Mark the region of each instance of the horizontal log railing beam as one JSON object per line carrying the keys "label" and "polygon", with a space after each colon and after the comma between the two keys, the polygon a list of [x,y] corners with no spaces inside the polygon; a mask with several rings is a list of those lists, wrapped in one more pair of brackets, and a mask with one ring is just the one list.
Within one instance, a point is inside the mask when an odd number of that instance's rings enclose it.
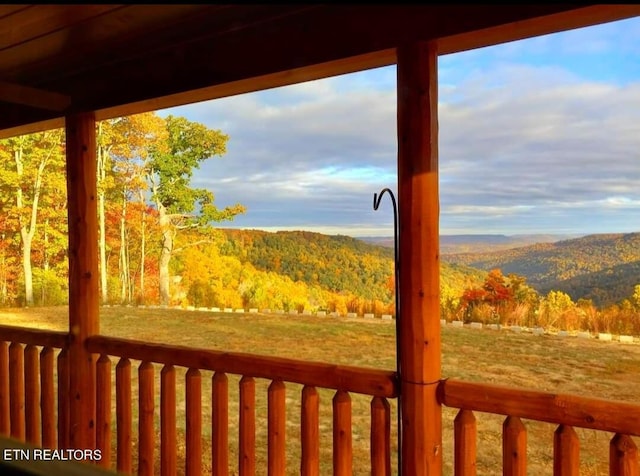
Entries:
{"label": "horizontal log railing beam", "polygon": [[92,336],[87,339],[88,352],[117,356],[137,360],[227,373],[265,379],[278,380],[300,384],[388,398],[397,397],[396,372],[372,369],[313,362],[243,353],[225,352],[181,346],[173,346],[102,336]]}
{"label": "horizontal log railing beam", "polygon": [[548,392],[534,391],[511,387],[477,383],[449,379],[441,381],[438,391],[440,402],[446,406],[461,409],[516,417],[533,420],[636,436],[640,436],[640,405],[617,401],[582,397],[569,394],[559,394]]}
{"label": "horizontal log railing beam", "polygon": [[66,344],[68,336],[67,332],[35,329],[11,326],[0,325],[0,341],[11,342],[17,342],[28,345],[34,345],[44,347],[64,348]]}

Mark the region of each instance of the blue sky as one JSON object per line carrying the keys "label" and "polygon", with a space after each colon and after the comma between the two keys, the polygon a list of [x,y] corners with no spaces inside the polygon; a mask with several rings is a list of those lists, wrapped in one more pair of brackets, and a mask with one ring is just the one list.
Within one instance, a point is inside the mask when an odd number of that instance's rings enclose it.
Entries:
{"label": "blue sky", "polygon": [[[574,234],[640,231],[640,18],[628,20],[439,57],[439,89],[441,233],[516,234],[547,233]],[[390,207],[384,205],[375,213],[372,208],[372,194],[387,186],[396,191],[396,70],[394,66],[160,111],[160,115],[178,114],[229,134],[228,154],[205,162],[194,178],[193,185],[212,189],[220,206],[243,202],[248,213],[221,225],[272,230],[301,229],[358,236],[391,235],[393,230]]]}

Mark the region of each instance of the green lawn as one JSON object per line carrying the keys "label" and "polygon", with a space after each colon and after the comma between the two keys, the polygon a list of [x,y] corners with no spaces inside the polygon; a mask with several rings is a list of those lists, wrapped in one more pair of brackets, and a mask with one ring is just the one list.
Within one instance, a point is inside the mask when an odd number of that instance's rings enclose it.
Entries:
{"label": "green lawn", "polygon": [[[213,349],[246,352],[394,370],[395,366],[395,330],[392,322],[298,316],[270,316],[250,314],[214,314],[199,312],[126,308],[104,308],[101,312],[101,332],[106,335]],[[445,327],[442,332],[443,344],[443,376],[474,381],[511,385],[546,391],[570,393],[635,402],[640,394],[640,346],[580,339]],[[501,474],[501,417],[478,413],[478,474]],[[554,425],[525,421],[528,431],[529,474],[551,474]],[[353,394],[354,475],[369,474],[369,397]],[[608,442],[612,435],[591,430],[577,430],[581,440],[581,475],[608,474]],[[0,310],[0,323],[65,331],[67,311],[63,308],[42,308],[26,310]],[[287,384],[287,406],[288,474],[299,474],[299,425],[300,385]],[[322,474],[331,474],[331,390],[321,392],[321,440]],[[265,474],[266,400],[267,381],[257,381],[257,420],[258,474]],[[205,472],[210,464],[210,418],[211,372],[203,372],[204,446]],[[230,434],[232,475],[236,470],[235,443],[237,439],[237,378],[230,375]],[[455,410],[445,408],[443,413],[445,474],[452,474],[453,421]],[[184,427],[184,390],[178,390],[178,417]],[[177,450],[184,453],[184,444],[180,443]],[[160,369],[158,365],[155,378],[159,380]],[[397,449],[392,441],[392,453]],[[134,382],[134,399],[137,392]]]}

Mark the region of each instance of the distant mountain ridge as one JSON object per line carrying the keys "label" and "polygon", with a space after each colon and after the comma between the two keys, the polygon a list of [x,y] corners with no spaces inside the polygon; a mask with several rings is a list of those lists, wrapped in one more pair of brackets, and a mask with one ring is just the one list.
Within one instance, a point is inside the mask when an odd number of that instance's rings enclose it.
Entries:
{"label": "distant mountain ridge", "polygon": [[[518,234],[514,235],[494,234],[449,234],[440,236],[440,248],[441,254],[476,253],[495,251],[502,250],[540,243],[549,243],[578,237],[580,235],[554,234]],[[360,237],[361,240],[382,246],[393,247],[393,238],[389,237],[379,237],[371,236],[369,237]]]}
{"label": "distant mountain ridge", "polygon": [[443,261],[460,264],[485,270],[500,268],[504,274],[514,273],[525,276],[530,284],[544,294],[552,289],[566,292],[575,300],[582,297],[593,299],[596,304],[603,305],[610,304],[630,295],[634,285],[640,283],[640,233],[592,234],[591,235],[552,243],[541,243],[504,250],[479,253],[464,253],[443,255]]}

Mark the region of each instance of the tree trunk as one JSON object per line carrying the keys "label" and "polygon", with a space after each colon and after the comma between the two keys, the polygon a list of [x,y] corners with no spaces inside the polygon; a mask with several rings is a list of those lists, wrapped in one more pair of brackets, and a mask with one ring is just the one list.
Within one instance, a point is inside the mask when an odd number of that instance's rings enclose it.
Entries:
{"label": "tree trunk", "polygon": [[[145,252],[146,241],[145,228],[146,224],[145,219],[145,211],[143,207],[141,215],[141,240],[140,263],[140,283],[139,294],[142,301],[144,301],[145,289],[144,291],[145,265],[145,258],[146,250]],[[144,205],[144,198],[142,193],[140,193],[140,200]]]}
{"label": "tree trunk", "polygon": [[108,153],[103,145],[101,145],[102,137],[102,123],[99,121],[97,135],[98,142],[97,153],[97,186],[98,208],[99,234],[100,270],[100,277],[101,299],[103,304],[107,304],[108,298],[107,269],[106,250],[105,201],[106,173],[106,159]]}
{"label": "tree trunk", "polygon": [[170,293],[169,286],[170,282],[169,269],[169,265],[173,249],[173,235],[174,231],[171,226],[170,220],[166,213],[164,207],[160,206],[159,211],[160,216],[159,220],[162,233],[161,252],[159,262],[159,282],[160,302],[164,305],[168,305],[170,300]]}
{"label": "tree trunk", "polygon": [[127,254],[126,220],[126,206],[127,208],[126,191],[123,194],[123,201],[120,225],[120,266],[121,288],[121,302],[128,302],[129,278],[129,274]]}
{"label": "tree trunk", "polygon": [[21,232],[23,246],[22,261],[24,277],[25,291],[25,305],[28,307],[34,305],[33,290],[32,265],[31,264],[31,248],[32,240],[28,233],[23,229]]}

